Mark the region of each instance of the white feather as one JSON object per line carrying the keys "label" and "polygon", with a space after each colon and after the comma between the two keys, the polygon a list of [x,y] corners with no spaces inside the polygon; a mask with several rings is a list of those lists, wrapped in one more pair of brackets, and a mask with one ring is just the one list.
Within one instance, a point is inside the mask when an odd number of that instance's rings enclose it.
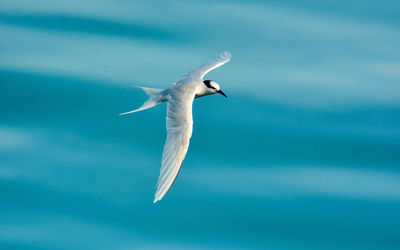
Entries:
{"label": "white feather", "polygon": [[215,59],[186,74],[172,87],[167,90],[168,96],[168,102],[166,123],[167,127],[167,137],[164,148],[160,173],[157,183],[157,189],[155,194],[154,203],[162,199],[169,190],[176,179],[181,167],[189,146],[189,141],[192,134],[193,119],[192,118],[192,104],[196,94],[197,86],[199,85],[203,86],[202,78],[210,71],[221,66],[230,60],[231,56],[229,52],[224,52]]}
{"label": "white feather", "polygon": [[184,82],[182,84],[183,84],[189,80],[189,81],[198,80],[202,80],[205,75],[212,70],[221,66],[230,61],[231,57],[231,55],[228,51],[224,51],[226,52],[221,53],[217,58],[205,64],[204,64],[196,69],[189,72],[184,75],[181,80],[178,81],[177,84],[181,84],[180,82]]}

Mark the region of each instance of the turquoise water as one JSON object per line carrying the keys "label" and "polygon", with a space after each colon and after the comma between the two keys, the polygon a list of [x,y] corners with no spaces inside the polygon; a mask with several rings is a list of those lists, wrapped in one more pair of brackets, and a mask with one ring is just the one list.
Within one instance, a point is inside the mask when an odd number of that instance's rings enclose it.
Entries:
{"label": "turquoise water", "polygon": [[[400,49],[400,3],[396,1],[258,1],[145,1],[11,1],[5,0],[0,7],[0,249],[319,249],[398,249],[400,245]],[[162,88],[168,87],[184,73],[213,58],[228,49],[233,57],[231,62],[206,76],[220,83],[228,99],[218,96],[196,99],[194,107],[194,131],[189,150],[178,179],[164,200],[152,204],[165,135],[165,105],[122,118],[118,114],[138,107],[147,98],[135,85]]]}

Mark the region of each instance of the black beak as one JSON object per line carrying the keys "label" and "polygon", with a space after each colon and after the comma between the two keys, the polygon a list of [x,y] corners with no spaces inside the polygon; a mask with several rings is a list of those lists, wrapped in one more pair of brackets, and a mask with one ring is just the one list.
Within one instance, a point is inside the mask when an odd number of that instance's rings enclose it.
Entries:
{"label": "black beak", "polygon": [[221,90],[219,90],[216,92],[222,95],[227,98],[226,94]]}

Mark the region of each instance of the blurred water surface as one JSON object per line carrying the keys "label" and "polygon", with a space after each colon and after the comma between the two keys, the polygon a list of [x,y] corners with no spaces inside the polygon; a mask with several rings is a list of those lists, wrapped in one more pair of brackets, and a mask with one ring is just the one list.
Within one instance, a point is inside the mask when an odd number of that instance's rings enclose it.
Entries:
{"label": "blurred water surface", "polygon": [[[264,1],[50,1],[5,1],[0,4],[0,249],[180,249],[225,248],[236,249],[398,249],[400,218],[400,58],[400,2],[396,1]],[[194,109],[194,131],[188,154],[176,183],[163,200],[156,204],[152,203],[165,135],[165,104],[130,116],[118,117],[119,113],[136,108],[146,99],[145,94],[131,86],[138,85],[162,88],[168,87],[184,73],[215,57],[226,49],[233,54],[233,61],[206,76],[219,82],[229,98],[214,96],[195,100]]]}

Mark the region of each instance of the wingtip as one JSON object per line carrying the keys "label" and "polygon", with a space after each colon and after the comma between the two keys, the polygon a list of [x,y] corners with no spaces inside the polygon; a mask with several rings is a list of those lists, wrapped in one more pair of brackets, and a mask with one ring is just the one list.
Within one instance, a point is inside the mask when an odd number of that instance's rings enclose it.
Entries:
{"label": "wingtip", "polygon": [[224,60],[230,60],[232,56],[231,55],[229,51],[228,50],[224,51],[224,52],[220,54],[219,58],[223,59]]}
{"label": "wingtip", "polygon": [[155,193],[153,203],[155,203],[163,199],[163,198],[165,194],[164,195],[160,195],[162,194],[156,192],[156,195]]}

